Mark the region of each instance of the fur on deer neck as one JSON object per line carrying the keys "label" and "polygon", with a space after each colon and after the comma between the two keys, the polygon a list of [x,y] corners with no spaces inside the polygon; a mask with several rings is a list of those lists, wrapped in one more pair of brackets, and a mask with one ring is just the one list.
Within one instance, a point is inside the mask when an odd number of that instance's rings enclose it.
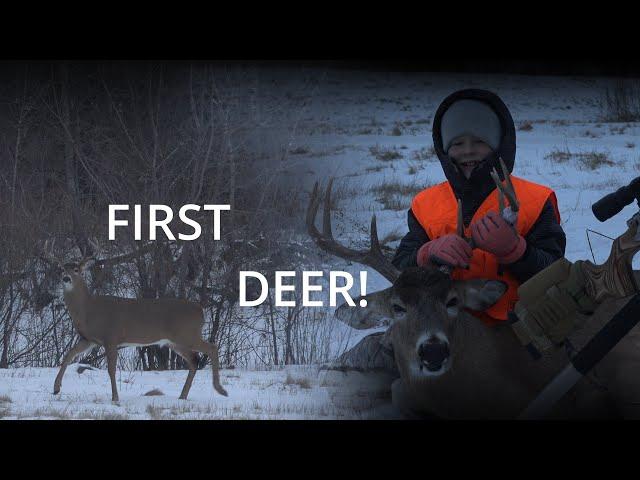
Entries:
{"label": "fur on deer neck", "polygon": [[70,288],[64,290],[64,301],[71,316],[74,325],[78,331],[83,337],[87,338],[87,302],[92,296],[85,281],[78,281]]}
{"label": "fur on deer neck", "polygon": [[[408,409],[418,414],[427,412],[445,418],[512,418],[525,406],[528,390],[522,386],[523,379],[513,377],[510,365],[508,361],[511,353],[510,343],[524,351],[515,341],[511,343],[508,337],[510,333],[500,326],[488,327],[480,320],[465,312],[461,312],[453,335],[450,339],[452,347],[451,364],[450,369],[439,377],[413,377],[407,374],[403,375],[404,385],[407,391],[412,393],[405,399]],[[404,365],[399,365],[401,371]]]}

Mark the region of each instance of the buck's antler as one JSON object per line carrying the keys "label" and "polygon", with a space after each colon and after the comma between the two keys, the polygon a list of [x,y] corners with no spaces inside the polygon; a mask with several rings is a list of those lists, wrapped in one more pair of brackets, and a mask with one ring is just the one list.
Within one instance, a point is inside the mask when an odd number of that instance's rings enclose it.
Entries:
{"label": "buck's antler", "polygon": [[94,253],[90,254],[89,249],[83,252],[81,250],[82,258],[78,261],[78,265],[81,271],[83,270],[87,262],[91,260],[96,260],[101,250],[97,240],[94,236],[93,238],[88,238],[87,241]]}
{"label": "buck's antler", "polygon": [[400,272],[384,255],[381,249],[377,233],[376,216],[372,215],[370,234],[370,247],[368,251],[359,251],[342,246],[333,238],[331,224],[330,202],[333,179],[330,179],[325,193],[323,212],[323,232],[319,232],[315,225],[315,220],[320,203],[320,199],[318,182],[315,183],[307,211],[306,220],[307,229],[309,234],[320,248],[339,257],[366,265],[374,269],[392,283],[398,278]]}
{"label": "buck's antler", "polygon": [[[506,220],[513,225],[515,225],[517,221],[517,216],[519,209],[519,203],[516,196],[515,190],[512,183],[510,173],[501,157],[499,160],[504,179],[506,185],[503,185],[495,168],[491,171],[491,176],[495,184],[498,191],[498,198],[500,214]],[[505,207],[505,196],[509,202],[509,207]]]}
{"label": "buck's antler", "polygon": [[62,267],[63,263],[58,257],[53,254],[53,252],[55,241],[55,237],[49,246],[49,240],[46,240],[43,249],[43,257],[51,263],[59,267]]}

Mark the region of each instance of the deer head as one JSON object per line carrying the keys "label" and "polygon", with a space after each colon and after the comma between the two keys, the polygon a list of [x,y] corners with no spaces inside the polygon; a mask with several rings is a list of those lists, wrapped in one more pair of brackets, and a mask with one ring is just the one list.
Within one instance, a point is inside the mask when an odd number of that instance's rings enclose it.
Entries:
{"label": "deer head", "polygon": [[50,246],[47,240],[44,246],[44,255],[49,261],[60,269],[61,273],[61,279],[65,294],[81,291],[86,291],[87,287],[83,275],[88,265],[90,260],[94,260],[100,249],[96,240],[88,240],[94,251],[94,255],[82,254],[82,258],[76,262],[62,262],[61,259],[54,255],[54,251],[55,239]]}
{"label": "deer head", "polygon": [[[505,293],[507,286],[503,282],[477,279],[462,281],[452,280],[449,267],[431,268],[412,267],[400,273],[383,254],[378,241],[375,215],[371,223],[371,244],[368,251],[358,251],[347,248],[337,243],[331,234],[330,199],[332,182],[330,180],[324,200],[323,233],[319,232],[315,226],[315,219],[320,202],[318,184],[314,187],[307,215],[307,227],[310,235],[322,249],[341,257],[372,267],[392,283],[391,287],[365,296],[368,304],[365,308],[343,304],[335,312],[338,319],[356,329],[366,329],[389,325],[382,341],[393,350],[396,363],[403,377],[409,378],[437,377],[447,372],[453,363],[456,349],[456,333],[459,322],[472,321],[462,313],[465,308],[481,311],[494,304]],[[354,302],[359,306],[359,298]]]}

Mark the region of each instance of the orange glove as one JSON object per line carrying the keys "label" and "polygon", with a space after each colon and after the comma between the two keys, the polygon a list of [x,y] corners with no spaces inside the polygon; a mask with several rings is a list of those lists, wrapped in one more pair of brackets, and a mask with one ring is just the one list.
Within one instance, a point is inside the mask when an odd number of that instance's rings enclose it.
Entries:
{"label": "orange glove", "polygon": [[512,263],[521,258],[526,249],[526,241],[501,215],[491,210],[487,215],[471,225],[471,230],[472,236],[475,246],[496,256],[499,263],[504,264]]}
{"label": "orange glove", "polygon": [[419,266],[424,267],[430,265],[437,266],[438,262],[450,265],[454,267],[468,268],[472,254],[472,250],[467,241],[455,234],[448,234],[428,242],[421,246],[417,254],[417,262]]}

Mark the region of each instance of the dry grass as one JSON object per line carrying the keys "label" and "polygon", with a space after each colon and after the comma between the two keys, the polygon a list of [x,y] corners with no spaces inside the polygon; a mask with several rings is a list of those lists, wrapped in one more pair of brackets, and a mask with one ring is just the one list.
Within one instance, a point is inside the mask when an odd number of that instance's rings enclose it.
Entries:
{"label": "dry grass", "polygon": [[163,413],[161,408],[154,406],[156,405],[149,404],[146,408],[146,412],[152,420],[162,420],[164,417],[164,413]]}
{"label": "dry grass", "polygon": [[609,153],[596,151],[573,153],[566,149],[563,150],[556,148],[544,157],[545,159],[553,161],[557,163],[564,163],[570,160],[576,160],[578,168],[591,170],[595,170],[603,166],[612,166],[616,164],[609,156]]}
{"label": "dry grass", "polygon": [[598,138],[601,136],[596,133],[589,131],[591,130],[586,130],[583,135],[586,137],[591,138]]}
{"label": "dry grass", "polygon": [[389,243],[397,241],[402,239],[403,235],[396,231],[392,232],[391,232],[386,235],[381,239],[380,240],[380,244],[384,246],[388,244]]}
{"label": "dry grass", "polygon": [[408,174],[411,175],[415,175],[419,170],[419,168],[418,167],[414,165],[410,165],[408,169]]}
{"label": "dry grass", "polygon": [[369,173],[372,172],[378,172],[382,171],[386,167],[382,165],[377,165],[373,166],[365,168],[365,172]]}
{"label": "dry grass", "polygon": [[302,155],[310,153],[310,149],[307,147],[303,146],[299,146],[289,151],[290,154],[293,155]]}
{"label": "dry grass", "polygon": [[309,379],[305,377],[294,377],[290,374],[287,374],[287,376],[284,382],[285,385],[296,385],[304,389],[311,389],[311,383]]}
{"label": "dry grass", "polygon": [[602,120],[609,122],[634,122],[640,120],[640,83],[638,80],[624,79],[618,81],[611,87],[606,90],[604,97],[600,103]]}
{"label": "dry grass", "polygon": [[8,404],[12,403],[12,400],[6,395],[0,395],[0,419],[4,418],[4,417],[8,416],[9,412],[9,408]]}
{"label": "dry grass", "polygon": [[378,160],[383,161],[391,161],[404,158],[403,156],[395,147],[389,148],[383,147],[379,145],[376,145],[369,148],[370,154]]}
{"label": "dry grass", "polygon": [[412,155],[413,159],[421,161],[437,158],[437,155],[434,147],[433,146],[429,147],[424,147],[419,150],[414,151]]}
{"label": "dry grass", "polygon": [[128,420],[128,416],[126,415],[115,413],[105,413],[98,417],[99,420],[113,420],[117,421],[122,420]]}
{"label": "dry grass", "polygon": [[533,125],[531,121],[525,121],[521,123],[518,128],[519,131],[530,131],[533,129]]}
{"label": "dry grass", "polygon": [[592,171],[597,169],[603,166],[612,166],[616,163],[610,159],[607,153],[601,152],[591,151],[593,152],[588,152],[576,154],[579,165]]}
{"label": "dry grass", "polygon": [[629,128],[629,125],[623,125],[621,126],[614,126],[610,127],[610,133],[613,134],[617,134],[622,135],[626,133],[626,129]]}
{"label": "dry grass", "polygon": [[393,181],[387,182],[371,187],[371,190],[374,194],[378,202],[382,203],[384,209],[397,211],[401,210],[408,209],[410,204],[410,199],[427,186],[423,183],[419,183],[416,181],[409,183],[404,183],[394,179]]}
{"label": "dry grass", "polygon": [[545,159],[553,161],[557,163],[563,163],[569,161],[572,157],[572,153],[568,149],[562,150],[558,148],[555,148],[545,156]]}

